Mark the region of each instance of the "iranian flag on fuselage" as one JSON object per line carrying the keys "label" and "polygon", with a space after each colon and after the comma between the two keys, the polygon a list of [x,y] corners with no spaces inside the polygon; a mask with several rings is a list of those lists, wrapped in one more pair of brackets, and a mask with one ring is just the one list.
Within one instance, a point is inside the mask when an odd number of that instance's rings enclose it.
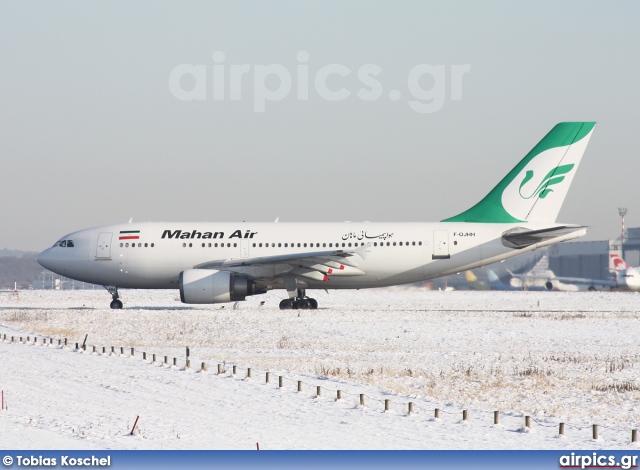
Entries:
{"label": "iranian flag on fuselage", "polygon": [[131,230],[129,231],[120,231],[119,234],[119,240],[136,240],[140,238],[139,233],[140,235],[140,230]]}

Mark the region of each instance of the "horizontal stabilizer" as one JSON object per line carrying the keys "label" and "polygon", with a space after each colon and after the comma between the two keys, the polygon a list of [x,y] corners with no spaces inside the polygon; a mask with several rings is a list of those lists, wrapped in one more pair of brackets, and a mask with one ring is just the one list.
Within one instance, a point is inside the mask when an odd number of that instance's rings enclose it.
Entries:
{"label": "horizontal stabilizer", "polygon": [[523,227],[517,227],[504,232],[502,236],[502,241],[503,245],[511,248],[520,249],[530,246],[534,244],[546,241],[566,235],[581,231],[582,232],[586,230],[586,227],[580,226],[558,226],[556,227],[534,230],[527,229]]}

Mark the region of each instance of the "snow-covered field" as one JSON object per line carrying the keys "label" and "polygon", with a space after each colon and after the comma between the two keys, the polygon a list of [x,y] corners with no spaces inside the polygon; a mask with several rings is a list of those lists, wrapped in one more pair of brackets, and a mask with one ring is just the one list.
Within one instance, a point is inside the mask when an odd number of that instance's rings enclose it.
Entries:
{"label": "snow-covered field", "polygon": [[[253,297],[236,305],[187,306],[179,302],[177,291],[120,291],[126,309],[117,312],[108,308],[110,297],[106,291],[23,291],[18,300],[5,293],[0,299],[0,334],[9,338],[0,344],[0,388],[4,390],[8,409],[0,412],[0,448],[185,449],[253,449],[258,441],[263,449],[489,449],[630,448],[631,430],[640,425],[640,347],[640,295],[627,293],[467,292],[433,292],[412,287],[314,294],[321,307],[314,311],[279,311],[280,292]],[[88,334],[86,352],[74,351],[75,342],[81,343]],[[185,369],[185,346],[190,346],[191,369]],[[136,416],[141,416],[135,436],[128,435]],[[591,424],[599,424],[599,440],[592,440]],[[523,429],[525,414],[532,416],[532,429]],[[500,410],[500,425],[493,425],[493,410]],[[558,423],[566,423],[565,437],[558,437]],[[68,338],[69,348],[57,347],[58,339]],[[165,354],[171,364],[176,356],[178,367],[163,365]],[[54,345],[42,346],[43,337],[54,338]],[[462,410],[468,410],[469,420],[462,422]],[[412,401],[414,413],[407,415],[408,403]],[[200,372],[201,362],[208,364],[208,371]],[[440,419],[434,419],[434,409],[440,409]],[[272,380],[265,384],[267,370]],[[343,399],[335,401],[339,389]]]}

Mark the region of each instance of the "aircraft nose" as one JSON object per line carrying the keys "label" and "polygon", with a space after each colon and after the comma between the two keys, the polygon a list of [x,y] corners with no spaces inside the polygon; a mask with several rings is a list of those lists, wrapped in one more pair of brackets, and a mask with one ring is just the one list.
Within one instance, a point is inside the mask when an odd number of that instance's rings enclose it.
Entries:
{"label": "aircraft nose", "polygon": [[51,249],[47,249],[37,255],[37,262],[42,266],[47,269],[52,271],[54,270],[53,261],[51,253]]}

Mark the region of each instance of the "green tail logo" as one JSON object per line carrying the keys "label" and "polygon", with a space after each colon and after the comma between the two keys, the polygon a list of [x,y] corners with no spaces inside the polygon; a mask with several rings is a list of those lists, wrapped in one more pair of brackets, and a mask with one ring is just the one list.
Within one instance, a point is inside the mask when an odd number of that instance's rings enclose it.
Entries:
{"label": "green tail logo", "polygon": [[519,194],[524,199],[529,199],[533,197],[539,196],[540,199],[543,199],[550,193],[554,191],[548,187],[557,184],[563,181],[565,177],[560,175],[565,175],[573,169],[574,164],[569,164],[567,165],[563,165],[553,169],[544,177],[542,181],[531,195],[527,196],[523,195],[521,191],[523,186],[529,182],[534,177],[534,171],[530,170],[527,171],[525,177],[519,187]]}

